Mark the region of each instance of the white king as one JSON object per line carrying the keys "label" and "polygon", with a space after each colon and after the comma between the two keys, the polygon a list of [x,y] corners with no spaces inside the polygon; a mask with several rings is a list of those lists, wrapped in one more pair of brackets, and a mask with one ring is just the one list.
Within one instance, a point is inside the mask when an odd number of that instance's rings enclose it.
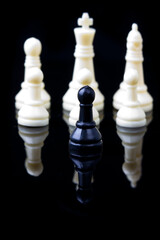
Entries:
{"label": "white king", "polygon": [[90,87],[94,88],[95,94],[95,99],[93,104],[97,110],[98,111],[102,111],[104,107],[104,97],[98,88],[98,84],[95,79],[94,69],[93,62],[94,53],[93,46],[93,42],[95,34],[95,29],[90,27],[93,23],[93,19],[89,17],[88,13],[83,13],[82,18],[78,18],[78,24],[80,27],[75,28],[74,31],[75,36],[76,40],[76,45],[74,54],[75,58],[75,62],[74,67],[72,80],[69,84],[69,88],[63,97],[63,109],[66,111],[70,112],[73,108],[78,102],[77,94],[81,86],[81,84],[77,81],[79,72],[82,68],[86,68],[91,72],[92,78],[92,82],[90,83]]}

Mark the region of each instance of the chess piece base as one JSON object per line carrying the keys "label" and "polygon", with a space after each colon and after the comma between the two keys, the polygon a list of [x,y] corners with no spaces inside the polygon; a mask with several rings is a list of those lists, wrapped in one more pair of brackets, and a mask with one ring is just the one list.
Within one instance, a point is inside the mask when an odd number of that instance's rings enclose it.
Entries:
{"label": "chess piece base", "polygon": [[49,114],[45,108],[40,106],[32,106],[26,105],[28,106],[24,106],[19,110],[18,115],[18,124],[25,126],[37,127],[38,126],[45,126],[49,124]]}
{"label": "chess piece base", "polygon": [[[27,97],[27,88],[23,88],[23,90],[22,88],[16,96],[15,98],[16,102],[15,100],[15,105],[16,109],[19,109],[17,110],[21,109],[24,104],[25,100]],[[51,104],[50,103],[50,97],[46,90],[44,89],[42,89],[41,92],[41,96],[44,106],[47,110],[49,109]]]}
{"label": "chess piece base", "polygon": [[117,125],[125,127],[130,127],[132,128],[141,127],[146,125],[146,120],[145,115],[142,109],[140,108],[134,108],[122,107],[117,113],[116,121]]}
{"label": "chess piece base", "polygon": [[[152,110],[153,108],[153,99],[149,93],[147,91],[147,86],[145,85],[141,86],[138,86],[137,89],[137,97],[140,104],[140,107],[146,112],[148,112]],[[126,89],[126,85],[123,81],[120,85],[120,89],[117,90],[113,97],[113,107],[118,110],[123,106],[123,102],[125,102]]]}

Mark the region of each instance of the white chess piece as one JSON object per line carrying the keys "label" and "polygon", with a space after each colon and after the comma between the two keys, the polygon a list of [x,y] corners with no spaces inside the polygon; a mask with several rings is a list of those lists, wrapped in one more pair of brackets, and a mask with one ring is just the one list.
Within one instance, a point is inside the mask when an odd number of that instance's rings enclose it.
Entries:
{"label": "white chess piece", "polygon": [[49,114],[45,107],[41,98],[41,84],[43,79],[43,75],[42,71],[38,68],[30,68],[26,76],[27,86],[27,92],[24,104],[21,108],[18,113],[18,124],[26,126],[30,126],[34,127],[39,126],[43,126],[48,125],[49,121]]}
{"label": "white chess piece", "polygon": [[125,127],[141,127],[145,125],[146,125],[146,116],[144,111],[140,106],[140,104],[137,98],[137,92],[138,74],[136,70],[131,68],[130,69],[128,68],[124,76],[124,81],[126,85],[126,92],[124,100],[122,107],[118,110],[116,120],[117,125],[119,125]]}
{"label": "white chess piece", "polygon": [[[138,71],[139,77],[138,83],[137,90],[138,95],[137,96],[141,106],[145,112],[147,112],[152,111],[153,107],[153,100],[152,96],[148,93],[147,88],[147,87],[144,82],[143,65],[143,56],[142,52],[143,42],[142,36],[138,30],[138,25],[134,23],[133,22],[132,27],[132,28],[127,37],[127,50],[125,58],[126,62],[125,68],[125,72],[130,68],[136,69]],[[125,81],[123,80],[120,85],[120,87],[113,96],[113,107],[118,110],[119,110],[123,103],[125,97],[126,87]]]}
{"label": "white chess piece", "polygon": [[79,70],[83,68],[87,68],[91,72],[92,76],[92,82],[90,83],[90,87],[92,87],[95,92],[95,99],[93,103],[98,112],[102,111],[103,113],[104,103],[104,97],[98,88],[98,84],[95,79],[93,60],[94,54],[93,45],[93,41],[95,33],[95,29],[90,27],[93,23],[93,19],[89,17],[88,13],[83,13],[82,18],[78,18],[78,25],[83,27],[78,27],[74,29],[75,36],[76,40],[76,45],[74,54],[75,58],[75,62],[74,67],[72,80],[69,84],[69,88],[63,97],[63,109],[68,112],[72,110],[75,105],[77,101],[77,93],[79,89],[80,85],[77,80],[77,75],[79,74]]}
{"label": "white chess piece", "polygon": [[[25,60],[24,66],[25,66],[24,80],[21,85],[21,89],[15,97],[15,105],[17,109],[19,109],[23,106],[25,99],[27,91],[27,84],[26,77],[29,69],[33,67],[36,67],[41,68],[40,54],[42,49],[42,47],[41,42],[37,39],[33,37],[31,37],[26,40],[24,44]],[[41,84],[41,88],[42,94],[41,92],[43,102],[46,109],[49,109],[50,107],[50,96],[45,89],[45,85],[43,81]]]}
{"label": "white chess piece", "polygon": [[[92,75],[90,71],[86,68],[82,68],[79,72],[76,77],[77,77],[77,82],[79,85],[79,89],[85,85],[89,85],[90,87],[92,80]],[[78,122],[79,116],[80,107],[79,105],[79,101],[76,101],[76,104],[70,112],[69,117],[69,127],[70,125],[73,129],[76,125],[77,120]],[[93,120],[95,121],[97,128],[99,125],[100,121],[99,114],[95,107],[93,105],[92,109],[93,115]],[[77,100],[78,98],[78,89],[77,91]]]}
{"label": "white chess piece", "polygon": [[143,159],[142,150],[143,138],[145,134],[146,130],[146,126],[144,126],[137,128],[130,128],[122,127],[117,125],[117,133],[121,140],[122,140],[122,144],[124,148],[124,162],[122,166],[122,169],[127,178],[130,182],[131,187],[134,188],[137,186],[137,182],[140,180],[142,173],[142,157]]}
{"label": "white chess piece", "polygon": [[25,147],[26,155],[25,163],[25,167],[28,173],[29,174],[36,177],[40,175],[43,171],[43,165],[41,157],[41,151],[45,140],[48,135],[48,126],[32,128],[18,125],[19,134],[22,139],[23,139]]}

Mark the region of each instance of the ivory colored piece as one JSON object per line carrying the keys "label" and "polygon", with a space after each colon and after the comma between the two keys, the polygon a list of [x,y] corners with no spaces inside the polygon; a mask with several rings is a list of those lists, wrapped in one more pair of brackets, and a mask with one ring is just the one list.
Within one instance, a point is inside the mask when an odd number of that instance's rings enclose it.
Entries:
{"label": "ivory colored piece", "polygon": [[127,69],[124,76],[124,81],[126,85],[126,92],[123,104],[123,106],[118,110],[116,120],[117,125],[118,125],[125,127],[141,127],[145,125],[146,125],[146,117],[145,113],[142,108],[141,108],[137,98],[137,92],[138,74],[136,70],[131,68],[132,69]]}
{"label": "ivory colored piece", "polygon": [[[26,77],[27,79],[27,74],[30,68],[35,67],[41,68],[40,54],[42,49],[42,47],[41,42],[37,39],[33,37],[31,37],[26,40],[24,44],[25,60],[24,66],[25,66],[24,80],[21,85],[21,89],[15,97],[15,105],[17,109],[20,109],[23,105],[24,104],[27,93],[27,84]],[[46,109],[49,109],[50,107],[50,101],[51,97],[50,96],[45,89],[45,85],[43,81],[41,84],[41,93],[43,102]]]}
{"label": "ivory colored piece", "polygon": [[[142,36],[138,30],[138,25],[134,23],[133,22],[132,27],[132,28],[127,37],[127,49],[125,58],[126,62],[125,68],[125,72],[130,68],[136,69],[138,71],[139,77],[137,89],[138,96],[138,100],[140,103],[140,105],[146,113],[153,109],[153,99],[151,95],[149,93],[147,89],[148,89],[145,83],[144,83],[143,62],[143,56],[142,52],[143,42]],[[120,109],[120,108],[123,104],[125,96],[126,90],[126,85],[124,79],[120,84],[119,88],[113,96],[113,107],[118,110]]]}
{"label": "ivory colored piece", "polygon": [[[77,75],[77,81],[79,84],[79,89],[86,85],[90,86],[90,85],[92,81],[92,75],[90,71],[86,68],[82,68]],[[79,100],[70,112],[69,117],[69,126],[70,126],[74,129],[79,118],[80,108],[79,103],[80,105]],[[93,118],[94,122],[95,120],[96,126],[99,126],[100,121],[99,114],[95,107],[93,105],[92,110]],[[78,99],[78,96],[77,97]]]}
{"label": "ivory colored piece", "polygon": [[42,71],[38,68],[31,68],[28,72],[26,77],[27,85],[28,85],[27,90],[25,101],[18,113],[18,124],[26,126],[30,126],[34,127],[39,126],[44,126],[49,124],[49,114],[45,107],[41,97],[41,84],[43,79],[43,75]]}
{"label": "ivory colored piece", "polygon": [[143,142],[143,138],[146,132],[146,126],[145,126],[138,128],[130,128],[122,127],[117,125],[117,133],[121,140],[122,140],[122,144],[124,148],[124,162],[122,166],[122,169],[127,178],[130,182],[131,187],[134,188],[137,186],[137,182],[140,180],[142,173],[142,161],[143,157],[142,150]]}
{"label": "ivory colored piece", "polygon": [[23,139],[25,148],[26,156],[25,162],[25,166],[27,173],[31,175],[36,177],[42,174],[44,166],[43,168],[43,165],[41,155],[42,147],[44,146],[44,142],[47,137],[49,133],[48,130],[48,126],[32,128],[19,125],[18,126],[19,134],[22,139]]}
{"label": "ivory colored piece", "polygon": [[81,68],[86,68],[91,72],[92,76],[92,82],[90,83],[90,87],[94,89],[95,93],[95,98],[94,103],[93,103],[98,112],[99,111],[103,111],[104,105],[104,97],[100,91],[98,87],[98,83],[96,82],[95,77],[93,61],[94,54],[93,45],[93,41],[95,34],[95,29],[90,27],[93,23],[93,19],[88,17],[90,16],[86,12],[82,14],[82,18],[78,18],[78,25],[81,26],[74,29],[74,32],[76,40],[76,45],[74,54],[75,58],[75,62],[74,67],[72,80],[69,84],[69,88],[63,97],[63,109],[69,113],[78,102],[77,95],[80,88],[80,85],[78,81],[79,70],[83,69]]}

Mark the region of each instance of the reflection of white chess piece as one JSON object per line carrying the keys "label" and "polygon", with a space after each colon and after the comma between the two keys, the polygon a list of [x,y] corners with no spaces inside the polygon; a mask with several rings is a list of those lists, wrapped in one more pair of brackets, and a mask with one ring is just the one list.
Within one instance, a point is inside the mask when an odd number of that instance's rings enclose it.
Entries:
{"label": "reflection of white chess piece", "polygon": [[145,126],[146,124],[146,118],[145,113],[141,107],[140,108],[140,104],[137,98],[137,84],[139,76],[136,70],[131,68],[130,69],[128,68],[124,76],[124,81],[126,86],[126,90],[125,97],[123,100],[124,101],[122,107],[118,110],[116,120],[117,125],[119,125],[125,127],[130,127],[132,128]]}
{"label": "reflection of white chess piece", "polygon": [[125,160],[122,166],[123,171],[125,174],[128,180],[130,181],[131,187],[135,188],[137,186],[137,182],[140,180],[142,173],[142,165],[141,167],[142,161],[142,156],[143,158],[142,152],[142,148],[143,138],[146,131],[146,126],[144,126],[137,128],[130,128],[122,127],[117,125],[117,133],[121,140],[122,140],[122,144],[124,148],[124,160]]}
{"label": "reflection of white chess piece", "polygon": [[31,127],[43,126],[48,125],[49,121],[49,114],[47,110],[45,108],[43,102],[41,98],[41,84],[43,79],[43,75],[42,71],[38,68],[31,68],[28,72],[26,77],[27,85],[27,92],[24,104],[18,112],[18,124],[26,126],[33,126]]}
{"label": "reflection of white chess piece", "polygon": [[[72,181],[75,185],[76,186],[76,190],[78,190],[78,186],[79,182],[78,173],[75,168],[74,171]],[[92,184],[94,182],[94,178],[92,175],[91,182]]]}
{"label": "reflection of white chess piece", "polygon": [[[138,27],[136,23],[132,24],[132,28],[127,37],[127,47],[126,58],[125,56],[126,61],[125,72],[129,69],[128,68],[136,69],[138,72],[139,77],[137,89],[137,96],[141,106],[145,112],[148,112],[152,110],[153,106],[153,99],[147,90],[147,87],[144,82],[143,67],[142,62],[143,64],[142,45],[143,40],[139,30],[138,32]],[[120,87],[116,92],[113,97],[113,106],[114,108],[119,110],[120,108],[123,104],[125,96],[126,90],[126,86],[125,81],[121,81]]]}
{"label": "reflection of white chess piece", "polygon": [[[86,68],[82,68],[77,75],[77,82],[79,85],[79,89],[85,85],[90,85],[92,81],[92,75],[90,71]],[[79,118],[79,114],[80,108],[79,103],[80,105],[79,100],[70,112],[69,117],[69,126],[73,129],[74,129]],[[95,122],[97,127],[99,126],[100,120],[99,118],[99,114],[95,107],[93,105],[92,109],[93,115],[93,119]],[[78,96],[77,97],[78,99]]]}
{"label": "reflection of white chess piece", "polygon": [[45,140],[48,135],[48,126],[35,128],[26,127],[18,125],[19,134],[23,140],[24,142],[26,154],[25,167],[28,173],[29,174],[33,176],[39,176],[43,171],[43,165],[41,157],[41,151]]}
{"label": "reflection of white chess piece", "polygon": [[[32,37],[27,39],[24,44],[24,50],[26,55],[25,60],[24,66],[25,66],[24,82],[22,82],[21,87],[21,89],[15,97],[15,105],[17,109],[20,109],[23,105],[26,97],[27,87],[27,83],[26,79],[28,71],[30,68],[35,67],[41,68],[40,54],[41,52],[42,47],[41,42],[37,39]],[[41,92],[42,98],[45,108],[49,109],[50,107],[50,96],[44,88],[45,86],[44,82],[42,82],[41,85]]]}
{"label": "reflection of white chess piece", "polygon": [[94,69],[93,62],[94,53],[93,49],[93,45],[92,45],[95,33],[95,29],[90,27],[93,23],[93,19],[89,17],[88,13],[83,13],[82,18],[78,18],[78,25],[83,27],[78,27],[74,29],[75,36],[76,40],[76,46],[74,55],[75,57],[75,63],[73,72],[73,76],[72,80],[69,84],[69,88],[63,97],[63,108],[66,112],[70,112],[78,101],[77,96],[77,95],[80,85],[77,80],[78,79],[77,75],[79,74],[79,70],[83,68],[86,68],[91,72],[92,76],[92,82],[90,83],[90,87],[92,87],[95,92],[95,99],[93,103],[98,112],[102,111],[103,113],[104,103],[104,97],[98,88],[98,84],[95,79]]}

